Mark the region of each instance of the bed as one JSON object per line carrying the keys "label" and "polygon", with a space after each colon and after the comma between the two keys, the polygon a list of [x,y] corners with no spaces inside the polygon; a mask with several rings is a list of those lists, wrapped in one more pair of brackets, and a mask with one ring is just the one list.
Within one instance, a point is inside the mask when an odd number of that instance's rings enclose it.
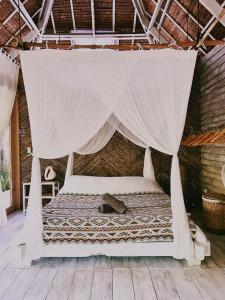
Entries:
{"label": "bed", "polygon": [[[36,257],[83,257],[93,255],[122,256],[174,256],[176,249],[174,243],[171,201],[170,198],[155,181],[141,177],[103,177],[81,176],[70,176],[56,197],[42,209],[42,226],[41,247]],[[210,255],[210,246],[204,234],[196,224],[190,218],[188,218],[192,239],[194,243],[196,260],[188,263],[193,264],[198,264],[203,260],[205,256]],[[119,199],[123,201],[128,208],[126,214],[120,215],[115,212],[111,213],[103,214],[98,211],[98,206],[103,203],[102,195],[107,192],[114,195]],[[25,245],[21,245],[20,261],[22,262],[22,266],[29,266],[32,261],[29,256],[29,249]]]}
{"label": "bed", "polygon": [[[168,49],[153,51],[90,51],[86,52],[78,51],[25,51],[21,53],[21,62],[28,103],[32,137],[33,158],[32,163],[31,186],[25,224],[23,230],[17,239],[16,244],[21,250],[22,260],[26,260],[26,264],[39,257],[69,256],[86,256],[100,254],[112,256],[171,256],[177,259],[195,260],[199,263],[205,256],[210,254],[209,244],[205,236],[199,228],[188,220],[184,203],[179,166],[178,153],[183,131],[195,64],[197,55],[196,51],[183,51]],[[95,178],[73,177],[73,152],[85,155],[98,152],[106,145],[116,130],[138,146],[145,148],[143,178]],[[96,232],[92,240],[90,230],[94,227],[92,222],[88,228],[89,236],[81,241],[81,232],[74,230],[83,226],[73,224],[73,230],[67,233],[67,241],[60,236],[59,229],[63,232],[69,230],[71,224],[66,225],[68,217],[75,221],[79,212],[90,215],[91,211],[84,205],[93,205],[92,213],[96,214],[97,206],[100,200],[99,195],[107,192],[123,198],[130,206],[124,222],[129,222],[133,217],[137,219],[145,215],[148,220],[142,233],[134,231],[123,240],[117,235],[117,243],[114,239],[99,237],[106,231],[98,227],[102,232],[95,242]],[[65,184],[58,197],[42,211],[41,199],[41,176],[40,159],[55,159],[69,155],[65,179]],[[154,170],[151,158],[150,147],[172,156],[171,169],[171,199],[166,196],[154,181]],[[159,232],[158,236],[149,229],[152,225],[149,216],[159,218],[158,212],[166,214],[156,223],[167,224],[164,232],[162,226],[155,229]],[[123,226],[115,224],[111,228],[122,228],[120,234],[125,235]],[[49,221],[51,213],[54,220],[59,220],[59,226]],[[92,220],[96,221],[104,216],[95,215]],[[137,200],[142,197],[142,204]],[[152,178],[154,188],[150,182]],[[108,216],[111,220],[115,216]]]}
{"label": "bed", "polygon": [[[158,185],[157,183],[142,177],[100,177],[78,176],[71,176],[59,193],[52,201],[43,208],[43,233],[42,231],[43,244],[41,256],[57,256],[73,256],[80,257],[93,255],[124,256],[173,256],[174,252],[171,203],[170,198]],[[128,208],[127,214],[121,215],[114,213],[103,214],[98,212],[98,206],[103,203],[102,196],[105,192],[109,192],[125,203]],[[203,234],[197,225],[189,218],[189,224],[191,231],[193,240],[198,250],[200,262],[209,251],[209,245]]]}

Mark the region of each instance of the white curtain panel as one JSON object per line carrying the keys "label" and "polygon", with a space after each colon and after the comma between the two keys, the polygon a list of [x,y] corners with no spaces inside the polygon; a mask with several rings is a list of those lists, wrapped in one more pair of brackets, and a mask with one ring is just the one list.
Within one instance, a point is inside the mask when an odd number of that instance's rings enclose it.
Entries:
{"label": "white curtain panel", "polygon": [[[197,53],[193,51],[184,51],[167,49],[154,51],[133,51],[125,52],[104,50],[98,51],[57,51],[53,50],[29,51],[21,53],[21,59],[29,110],[32,136],[33,150],[35,158],[56,158],[74,152],[85,152],[87,147],[89,153],[98,149],[106,143],[115,130],[114,126],[108,127],[113,113],[120,123],[117,128],[132,140],[136,140],[139,145],[149,146],[173,156],[171,175],[171,198],[173,218],[174,250],[174,257],[190,259],[194,258],[194,248],[188,224],[183,198],[177,154],[182,135]],[[33,190],[39,182],[38,176],[32,176],[37,180],[32,180]],[[32,171],[38,174],[40,168],[36,162]],[[28,211],[35,200],[30,196]],[[41,219],[41,213],[32,216]],[[39,235],[41,236],[42,228],[40,228]],[[109,128],[104,129],[104,125]]]}
{"label": "white curtain panel", "polygon": [[5,54],[1,53],[0,54],[0,142],[1,142],[5,128],[8,126],[16,94],[18,79],[19,70],[19,66],[9,60],[9,59]]}
{"label": "white curtain panel", "polygon": [[[107,122],[103,126],[95,136],[87,143],[75,152],[84,155],[92,154],[97,152],[104,148],[108,142],[109,142],[116,130],[121,134],[134,143],[139,146],[146,148],[145,153],[144,161],[143,176],[155,182],[155,178],[150,148],[144,143],[132,134],[127,128],[122,125],[116,117],[112,114]],[[67,166],[66,170],[65,179],[65,183],[73,173],[73,166],[74,160],[73,153],[71,153],[68,158]]]}
{"label": "white curtain panel", "polygon": [[[9,124],[9,122],[14,102],[17,88],[19,69],[18,65],[10,61],[8,57],[4,54],[0,52],[0,146],[2,141],[3,135],[5,130]],[[0,226],[5,225],[7,221],[6,212],[6,205],[3,200],[4,199],[3,194],[0,183]]]}

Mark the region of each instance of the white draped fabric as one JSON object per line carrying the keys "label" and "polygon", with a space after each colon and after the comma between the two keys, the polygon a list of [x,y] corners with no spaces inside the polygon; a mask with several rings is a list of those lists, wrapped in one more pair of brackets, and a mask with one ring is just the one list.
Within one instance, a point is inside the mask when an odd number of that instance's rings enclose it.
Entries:
{"label": "white draped fabric", "polygon": [[[92,139],[86,144],[77,150],[76,152],[83,155],[93,154],[101,150],[109,141],[112,137],[116,130],[121,134],[134,143],[139,146],[146,148],[144,160],[143,176],[151,180],[155,181],[155,177],[154,172],[151,155],[151,152],[148,146],[131,133],[127,128],[122,125],[114,115],[111,115],[109,119]],[[73,152],[69,156],[67,166],[65,177],[65,183],[69,177],[73,174]]]}
{"label": "white draped fabric", "polygon": [[[173,156],[171,174],[171,198],[173,218],[174,250],[174,257],[190,259],[194,258],[194,248],[188,224],[183,198],[178,159],[177,154],[182,136],[196,59],[196,51],[184,51],[167,49],[154,51],[137,51],[123,52],[106,50],[96,51],[62,51],[46,50],[21,53],[21,60],[30,116],[34,161],[38,158],[55,158],[76,152],[84,154],[94,153],[104,147],[116,130],[138,145],[146,148],[144,176],[150,178],[154,178],[154,171],[152,167],[151,157],[148,149],[151,147]],[[41,202],[40,187],[35,187],[40,184],[38,163],[34,162],[32,173],[32,191],[29,202],[28,211],[39,223],[35,241],[33,236],[28,237],[35,242],[40,240],[42,231],[40,208],[35,213],[34,204],[35,200]],[[67,177],[71,174],[73,161],[70,154],[67,172]],[[25,226],[30,226],[31,222],[28,218]]]}
{"label": "white draped fabric", "polygon": [[[5,54],[0,53],[0,146],[3,136],[4,132],[9,123],[10,118],[15,98],[18,80],[18,76],[19,68],[16,64],[11,62]],[[3,200],[4,198],[0,183],[0,226],[4,225],[7,221],[6,212],[5,210],[7,205]]]}

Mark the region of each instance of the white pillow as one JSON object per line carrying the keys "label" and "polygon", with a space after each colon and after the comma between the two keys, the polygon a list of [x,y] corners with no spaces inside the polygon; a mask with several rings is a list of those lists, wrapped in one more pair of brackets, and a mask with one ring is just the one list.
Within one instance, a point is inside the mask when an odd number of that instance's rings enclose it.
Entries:
{"label": "white pillow", "polygon": [[65,193],[88,194],[103,194],[107,193],[114,194],[133,193],[152,192],[157,192],[162,193],[162,190],[157,183],[143,177],[104,177],[86,176],[82,176],[74,175],[69,177],[67,181],[62,188],[59,193],[61,194]]}

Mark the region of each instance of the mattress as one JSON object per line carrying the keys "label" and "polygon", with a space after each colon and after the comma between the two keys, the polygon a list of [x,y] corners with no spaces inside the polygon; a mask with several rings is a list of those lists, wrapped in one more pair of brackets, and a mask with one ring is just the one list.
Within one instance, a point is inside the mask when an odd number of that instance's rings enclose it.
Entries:
{"label": "mattress", "polygon": [[[120,200],[124,201],[128,209],[126,214],[122,215],[115,213],[103,214],[98,212],[98,206],[103,203],[101,195],[62,194],[59,195],[43,208],[43,239],[45,243],[50,244],[88,243],[92,244],[99,243],[144,242],[163,241],[173,241],[172,224],[172,218],[171,205],[169,196],[164,193],[140,193],[138,194],[121,194],[115,196]],[[196,226],[193,221],[189,220],[189,224],[192,234],[193,239],[195,239],[196,231]]]}

